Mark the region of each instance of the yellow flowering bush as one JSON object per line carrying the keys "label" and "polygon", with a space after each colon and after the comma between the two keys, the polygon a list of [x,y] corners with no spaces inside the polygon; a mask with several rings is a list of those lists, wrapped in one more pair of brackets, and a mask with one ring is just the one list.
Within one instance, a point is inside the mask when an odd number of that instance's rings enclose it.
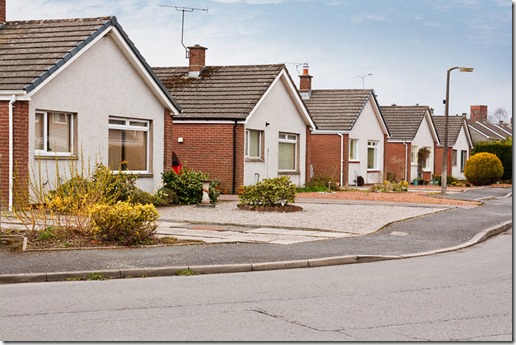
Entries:
{"label": "yellow flowering bush", "polygon": [[472,156],[466,161],[464,174],[468,181],[477,186],[484,185],[488,185],[497,182],[503,176],[504,170],[503,166],[499,158],[494,154],[485,152],[481,152]]}
{"label": "yellow flowering bush", "polygon": [[403,180],[398,183],[392,182],[386,180],[382,182],[384,183],[373,185],[369,190],[369,192],[375,192],[379,193],[384,192],[400,192],[407,191],[408,189],[408,182]]}
{"label": "yellow flowering bush", "polygon": [[159,215],[155,207],[150,204],[145,205],[137,204],[133,205],[127,202],[119,202],[113,205],[98,204],[91,207],[91,231],[94,237],[101,241],[114,243],[122,245],[135,245],[147,243],[154,238],[157,225],[155,222]]}

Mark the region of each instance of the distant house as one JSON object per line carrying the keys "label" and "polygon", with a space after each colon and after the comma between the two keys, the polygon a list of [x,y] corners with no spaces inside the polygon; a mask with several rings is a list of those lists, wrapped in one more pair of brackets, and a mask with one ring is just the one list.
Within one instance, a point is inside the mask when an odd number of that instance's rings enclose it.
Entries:
{"label": "distant house", "polygon": [[418,151],[423,148],[427,148],[430,152],[430,155],[426,161],[422,162],[422,178],[426,181],[430,181],[434,172],[435,149],[435,145],[439,143],[439,139],[432,119],[431,110],[428,106],[401,106],[394,105],[390,106],[381,106],[381,111],[391,135],[390,139],[387,139],[385,151],[385,169],[386,175],[397,180],[404,179],[408,182],[418,178]]}
{"label": "distant house", "polygon": [[[83,157],[93,164],[99,160],[114,170],[126,169],[139,175],[138,186],[150,192],[160,184],[162,171],[171,165],[172,148],[165,138],[171,130],[173,114],[178,114],[180,109],[140,54],[114,17],[73,19],[21,21],[6,21],[5,14],[0,20],[0,109],[1,197],[12,205],[15,186],[14,179],[19,182],[27,179],[31,173],[41,167],[42,180],[49,186],[55,185],[57,169],[66,169],[69,163]],[[5,1],[0,1],[0,14],[5,13]]]}
{"label": "distant house", "polygon": [[384,149],[385,141],[389,134],[373,90],[311,90],[311,77],[306,66],[300,78],[300,91],[304,101],[317,127],[311,134],[311,162],[313,175],[329,177],[338,182],[340,186],[349,185],[355,185],[361,176],[366,184],[378,183],[383,180],[384,162]]}
{"label": "distant house", "polygon": [[488,107],[484,105],[470,106],[470,118],[467,122],[472,136],[473,144],[475,144],[479,142],[488,141],[504,140],[512,136],[512,126],[502,122],[495,124],[493,124],[487,121],[488,115]]}
{"label": "distant house", "polygon": [[153,69],[173,96],[181,105],[183,112],[175,117],[173,134],[174,150],[180,161],[188,167],[208,173],[210,178],[220,180],[223,193],[236,193],[241,186],[254,184],[263,179],[281,176],[289,176],[296,185],[302,186],[305,182],[307,174],[307,140],[309,133],[315,126],[285,66],[281,64],[272,65],[216,66],[206,66],[206,48],[196,45],[189,48],[189,67],[158,67]]}
{"label": "distant house", "polygon": [[[470,155],[473,144],[466,118],[465,116],[448,116],[448,140],[447,145],[448,149],[447,158],[447,174],[459,179],[465,179],[464,172],[465,164]],[[443,146],[445,130],[445,116],[434,116],[432,117],[441,143],[435,147],[435,158],[434,162],[435,166],[434,170],[436,175],[442,175],[442,162]]]}

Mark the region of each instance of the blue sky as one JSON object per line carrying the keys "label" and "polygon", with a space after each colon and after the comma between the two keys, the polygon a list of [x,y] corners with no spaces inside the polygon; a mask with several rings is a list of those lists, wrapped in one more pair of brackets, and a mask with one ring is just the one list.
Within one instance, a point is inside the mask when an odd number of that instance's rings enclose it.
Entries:
{"label": "blue sky", "polygon": [[373,88],[381,105],[428,105],[434,108],[436,114],[443,114],[447,69],[456,66],[474,67],[474,73],[451,72],[450,114],[469,113],[469,105],[487,105],[490,113],[501,107],[512,117],[512,56],[513,52],[512,1],[506,0],[87,0],[7,0],[7,20],[88,17],[115,15],[124,29],[151,66],[174,66],[187,65],[184,49],[181,45],[181,13],[172,7],[161,7],[157,5],[205,8],[209,10],[186,13],[184,40],[186,45],[200,44],[207,47],[207,65],[220,65],[285,63],[297,85],[298,81],[296,64],[308,63],[313,77],[313,89],[348,89]]}

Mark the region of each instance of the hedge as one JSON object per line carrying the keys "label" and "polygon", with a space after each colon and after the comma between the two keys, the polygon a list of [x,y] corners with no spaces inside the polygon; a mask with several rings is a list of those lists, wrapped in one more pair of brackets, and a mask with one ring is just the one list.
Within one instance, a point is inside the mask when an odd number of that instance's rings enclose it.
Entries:
{"label": "hedge", "polygon": [[512,140],[505,140],[507,141],[487,142],[481,142],[476,144],[472,152],[472,155],[482,152],[486,152],[494,154],[499,158],[502,163],[504,169],[504,173],[501,179],[504,180],[512,180]]}

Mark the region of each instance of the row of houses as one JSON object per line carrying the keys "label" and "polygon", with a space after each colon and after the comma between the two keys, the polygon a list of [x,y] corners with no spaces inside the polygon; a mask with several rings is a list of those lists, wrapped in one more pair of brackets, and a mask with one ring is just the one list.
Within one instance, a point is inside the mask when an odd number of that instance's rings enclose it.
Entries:
{"label": "row of houses", "polygon": [[[189,47],[189,65],[182,67],[150,67],[123,29],[115,17],[52,20],[6,21],[6,0],[0,0],[0,195],[11,204],[17,180],[34,178],[34,167],[40,167],[38,179],[44,183],[54,181],[58,169],[82,158],[102,162],[115,171],[125,170],[138,174],[138,187],[151,192],[160,186],[162,173],[171,168],[173,154],[190,168],[209,173],[210,177],[220,179],[223,193],[236,193],[240,186],[252,184],[265,178],[287,175],[300,187],[313,176],[330,176],[342,186],[355,184],[360,175],[366,184],[379,182],[388,176],[398,179],[412,180],[417,177],[417,151],[426,147],[432,152],[423,166],[423,178],[429,180],[433,174],[440,174],[443,131],[442,117],[434,116],[429,106],[380,106],[372,90],[312,90],[308,67],[299,75],[299,89],[284,65],[206,66],[206,48],[198,45]],[[450,117],[449,160],[450,174],[460,178],[472,145],[470,131],[464,116]]]}

